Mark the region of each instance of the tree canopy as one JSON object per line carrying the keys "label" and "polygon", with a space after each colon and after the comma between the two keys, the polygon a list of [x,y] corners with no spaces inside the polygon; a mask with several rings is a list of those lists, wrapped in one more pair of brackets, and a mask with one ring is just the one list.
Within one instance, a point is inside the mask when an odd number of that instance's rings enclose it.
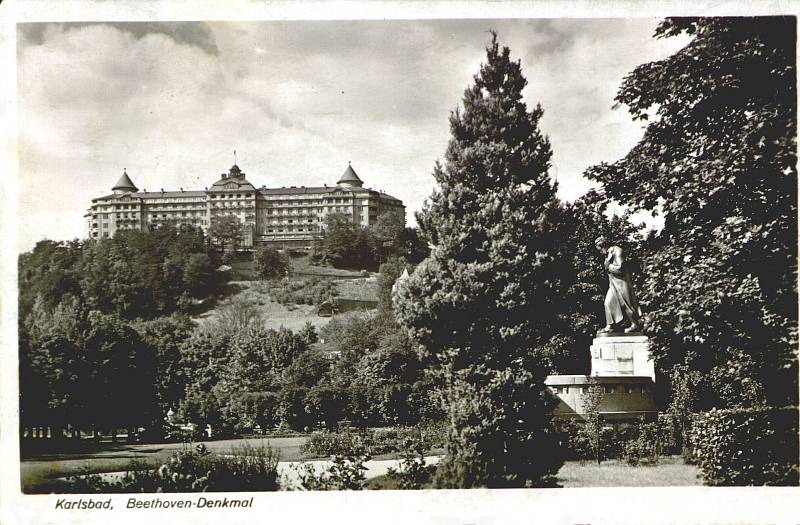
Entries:
{"label": "tree canopy", "polygon": [[795,19],[791,17],[667,18],[655,29],[657,39],[686,34],[693,36],[689,44],[669,58],[639,66],[625,77],[615,101],[626,106],[634,119],[648,122],[643,138],[625,157],[614,163],[595,166],[586,171],[588,177],[601,183],[608,197],[634,208],[654,211],[664,216],[664,228],[651,239],[644,267],[645,326],[654,343],[652,349],[658,369],[667,375],[678,365],[698,372],[699,407],[797,403],[797,304],[796,37]]}

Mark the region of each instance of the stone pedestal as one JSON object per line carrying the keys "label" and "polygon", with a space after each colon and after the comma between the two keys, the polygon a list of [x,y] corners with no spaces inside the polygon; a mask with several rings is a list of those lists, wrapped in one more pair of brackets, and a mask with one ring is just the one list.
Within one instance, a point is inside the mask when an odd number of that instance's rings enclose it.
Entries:
{"label": "stone pedestal", "polygon": [[649,355],[649,339],[643,335],[612,334],[595,338],[590,348],[591,356],[591,376],[646,376],[655,381],[654,364]]}

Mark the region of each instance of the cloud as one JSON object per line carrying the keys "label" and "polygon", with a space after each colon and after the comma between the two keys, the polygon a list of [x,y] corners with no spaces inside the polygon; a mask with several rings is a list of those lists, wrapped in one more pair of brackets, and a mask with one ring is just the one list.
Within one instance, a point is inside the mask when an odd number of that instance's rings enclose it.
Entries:
{"label": "cloud", "polygon": [[541,101],[546,113],[541,123],[554,148],[553,174],[559,180],[562,197],[575,198],[590,186],[580,175],[590,164],[619,157],[638,139],[639,129],[622,110],[609,109],[623,75],[640,63],[667,55],[671,47],[651,38],[655,20],[563,20],[468,20],[208,23],[115,23],[21,24],[18,57],[20,111],[21,235],[26,250],[43,237],[62,239],[85,235],[81,218],[91,199],[107,193],[125,167],[139,188],[202,188],[209,185],[233,163],[232,150],[238,150],[238,162],[254,184],[272,186],[335,184],[349,160],[368,186],[389,192],[406,202],[409,221],[433,188],[432,166],[443,155],[449,138],[448,113],[456,108],[483,59],[492,28],[522,63],[529,85],[525,93],[529,106]]}
{"label": "cloud", "polygon": [[196,22],[66,22],[57,24],[49,23],[25,23],[19,24],[20,32],[26,45],[40,45],[44,43],[51,28],[57,27],[59,31],[79,30],[86,27],[101,25],[112,27],[120,31],[129,33],[138,39],[150,34],[162,34],[168,36],[177,43],[195,46],[210,54],[217,54],[218,50],[214,36],[207,24]]}

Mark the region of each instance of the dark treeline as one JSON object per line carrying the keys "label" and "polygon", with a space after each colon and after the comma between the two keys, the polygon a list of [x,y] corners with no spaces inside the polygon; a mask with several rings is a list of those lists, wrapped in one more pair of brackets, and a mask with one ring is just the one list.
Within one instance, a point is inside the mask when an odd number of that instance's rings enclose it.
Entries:
{"label": "dark treeline", "polygon": [[220,255],[209,245],[200,229],[167,226],[150,232],[125,231],[110,239],[65,242],[43,241],[19,258],[19,319],[21,427],[50,427],[56,437],[68,426],[76,437],[79,429],[110,430],[127,426],[133,431],[158,419],[162,410],[182,397],[177,366],[181,356],[176,346],[192,332],[192,323],[185,315],[195,302],[211,299],[225,283],[225,274],[217,271]]}

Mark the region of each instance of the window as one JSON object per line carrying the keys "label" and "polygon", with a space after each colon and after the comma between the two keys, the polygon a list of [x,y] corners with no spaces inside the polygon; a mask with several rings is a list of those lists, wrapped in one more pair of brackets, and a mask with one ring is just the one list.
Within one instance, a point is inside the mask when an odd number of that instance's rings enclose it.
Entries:
{"label": "window", "polygon": [[606,394],[607,393],[614,393],[615,391],[615,387],[613,386],[606,386],[604,390]]}

